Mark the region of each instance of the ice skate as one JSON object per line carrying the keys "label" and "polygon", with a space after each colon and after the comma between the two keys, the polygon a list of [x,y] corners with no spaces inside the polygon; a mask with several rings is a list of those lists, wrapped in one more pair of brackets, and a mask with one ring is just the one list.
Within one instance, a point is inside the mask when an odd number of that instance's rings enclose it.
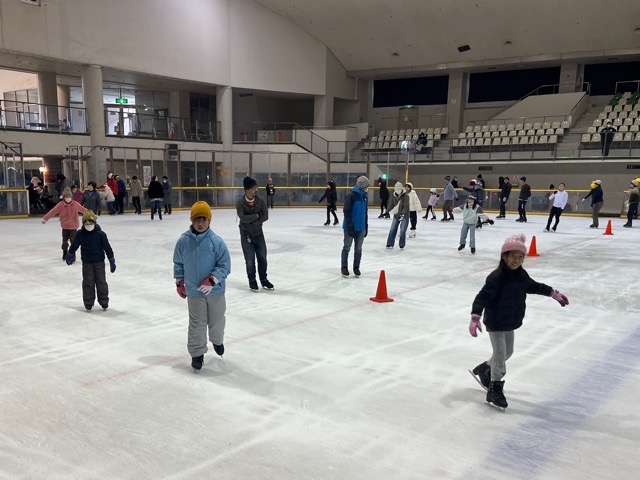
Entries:
{"label": "ice skate", "polygon": [[261,280],[261,284],[264,289],[269,290],[274,290],[274,286],[269,280],[265,279],[263,280]]}
{"label": "ice skate", "polygon": [[491,383],[491,370],[490,366],[486,361],[476,366],[473,370],[469,370],[469,371],[483,388],[488,391]]}
{"label": "ice skate", "polygon": [[348,268],[346,266],[342,266],[344,267],[341,267],[341,273],[343,277],[349,277],[350,274]]}
{"label": "ice skate", "polygon": [[486,402],[493,407],[503,411],[509,406],[504,395],[503,392],[504,381],[492,381],[486,396]]}
{"label": "ice skate", "polygon": [[216,353],[217,354],[221,357],[223,356],[225,350],[224,345],[222,342],[220,345],[217,345],[213,344],[214,350]]}
{"label": "ice skate", "polygon": [[191,365],[194,370],[195,371],[199,371],[202,367],[203,365],[204,355],[201,355],[197,357],[192,357],[192,360]]}

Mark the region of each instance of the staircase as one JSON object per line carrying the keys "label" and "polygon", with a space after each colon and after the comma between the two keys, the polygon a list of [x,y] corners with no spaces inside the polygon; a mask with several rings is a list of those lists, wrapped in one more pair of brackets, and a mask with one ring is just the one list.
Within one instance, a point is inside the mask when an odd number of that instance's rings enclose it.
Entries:
{"label": "staircase", "polygon": [[559,142],[557,145],[556,158],[574,158],[579,156],[581,139],[582,134],[586,133],[588,128],[592,125],[594,120],[597,119],[599,114],[602,110],[603,106],[592,106],[594,105],[588,107],[584,113],[573,126],[568,133],[561,137],[559,137]]}

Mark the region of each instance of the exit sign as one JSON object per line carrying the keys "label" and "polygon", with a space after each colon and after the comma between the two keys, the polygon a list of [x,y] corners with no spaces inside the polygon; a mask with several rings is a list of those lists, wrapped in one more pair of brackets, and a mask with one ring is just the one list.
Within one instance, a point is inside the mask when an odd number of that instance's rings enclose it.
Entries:
{"label": "exit sign", "polygon": [[128,99],[124,98],[116,98],[115,100],[116,104],[128,104]]}

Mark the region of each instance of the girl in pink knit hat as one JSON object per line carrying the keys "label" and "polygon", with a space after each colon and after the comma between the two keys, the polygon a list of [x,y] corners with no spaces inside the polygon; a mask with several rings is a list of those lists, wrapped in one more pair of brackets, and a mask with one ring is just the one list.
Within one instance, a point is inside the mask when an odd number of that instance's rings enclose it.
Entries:
{"label": "girl in pink knit hat", "polygon": [[469,331],[472,336],[476,337],[478,331],[482,331],[480,320],[484,310],[483,322],[489,335],[493,351],[490,359],[475,367],[471,372],[481,385],[487,390],[486,402],[495,407],[504,410],[508,405],[503,392],[504,381],[502,379],[506,373],[506,361],[512,356],[514,344],[514,331],[521,326],[525,314],[527,293],[553,297],[563,307],[569,304],[568,298],[548,285],[534,281],[522,267],[526,252],[525,237],[522,233],[506,239],[501,249],[501,258],[497,269],[490,273],[473,303]]}

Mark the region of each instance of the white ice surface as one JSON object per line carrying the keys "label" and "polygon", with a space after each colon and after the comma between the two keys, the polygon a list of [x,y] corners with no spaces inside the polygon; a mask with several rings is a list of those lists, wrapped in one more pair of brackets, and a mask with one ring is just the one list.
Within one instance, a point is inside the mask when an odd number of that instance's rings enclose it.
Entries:
{"label": "white ice surface", "polygon": [[[60,258],[60,228],[55,218],[43,226],[38,219],[0,221],[0,479],[503,479],[638,479],[640,467],[640,324],[638,312],[638,249],[640,245],[640,222],[632,229],[621,228],[623,220],[613,219],[614,236],[603,236],[606,218],[598,230],[588,228],[591,219],[562,217],[558,233],[543,233],[545,217],[530,215],[529,224],[517,224],[513,215],[477,232],[477,254],[457,251],[460,222],[419,221],[417,238],[407,240],[405,251],[384,249],[390,221],[377,219],[377,211],[372,208],[359,279],[339,276],[342,228],[324,225],[324,209],[275,209],[265,226],[272,291],[249,292],[234,210],[214,210],[212,228],[228,243],[233,267],[227,285],[227,322],[224,360],[210,350],[200,373],[192,372],[186,347],[187,303],[176,295],[172,275],[172,251],[178,236],[189,227],[188,212],[176,212],[160,221],[130,214],[98,219],[114,249],[118,271],[108,274],[110,309],[85,312],[82,302],[80,262],[68,267]],[[524,266],[534,279],[560,289],[572,302],[566,309],[550,298],[529,295],[524,326],[516,332],[515,355],[509,360],[505,386],[509,407],[502,413],[484,404],[485,393],[467,371],[491,355],[487,334],[472,339],[467,329],[472,300],[498,262],[500,245],[508,235],[519,232],[536,236],[539,258],[527,257]],[[385,269],[391,304],[372,303],[381,269]]]}

